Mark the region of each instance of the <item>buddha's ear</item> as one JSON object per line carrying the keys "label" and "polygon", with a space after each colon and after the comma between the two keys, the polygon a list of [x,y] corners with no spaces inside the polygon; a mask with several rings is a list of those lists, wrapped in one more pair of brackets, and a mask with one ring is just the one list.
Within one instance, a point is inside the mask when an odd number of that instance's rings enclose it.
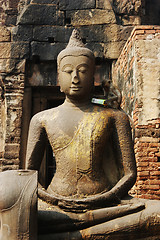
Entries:
{"label": "buddha's ear", "polygon": [[61,85],[59,77],[59,70],[58,68],[57,77],[57,83],[59,84],[60,88],[60,92],[64,93],[62,92],[64,92]]}
{"label": "buddha's ear", "polygon": [[64,91],[61,85],[61,82],[59,80],[60,92],[62,92],[63,94]]}
{"label": "buddha's ear", "polygon": [[64,93],[62,92],[64,92],[62,88],[60,86],[60,92]]}

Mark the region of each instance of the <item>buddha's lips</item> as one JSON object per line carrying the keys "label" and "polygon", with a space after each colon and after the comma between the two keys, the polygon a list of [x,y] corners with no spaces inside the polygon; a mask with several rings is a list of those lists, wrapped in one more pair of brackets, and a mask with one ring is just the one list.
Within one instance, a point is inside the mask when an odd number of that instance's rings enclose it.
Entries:
{"label": "buddha's lips", "polygon": [[77,91],[81,89],[83,87],[70,87],[70,89]]}

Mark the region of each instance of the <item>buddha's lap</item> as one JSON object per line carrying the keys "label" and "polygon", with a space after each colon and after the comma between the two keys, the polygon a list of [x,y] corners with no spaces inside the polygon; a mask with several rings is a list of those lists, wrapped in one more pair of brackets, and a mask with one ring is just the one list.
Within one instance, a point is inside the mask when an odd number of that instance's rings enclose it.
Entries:
{"label": "buddha's lap", "polygon": [[105,208],[87,211],[83,213],[79,213],[67,212],[57,207],[49,205],[45,203],[41,202],[39,209],[40,209],[38,217],[39,221],[39,225],[44,227],[42,228],[40,227],[42,232],[58,232],[80,230],[91,227],[93,230],[100,225],[103,230],[108,229],[108,231],[114,231],[115,224],[120,227],[118,229],[127,228],[133,229],[132,228],[134,225],[135,229],[139,229],[143,226],[149,224],[150,227],[160,226],[160,202],[156,200],[148,200],[132,198],[130,199],[124,199],[119,206]]}

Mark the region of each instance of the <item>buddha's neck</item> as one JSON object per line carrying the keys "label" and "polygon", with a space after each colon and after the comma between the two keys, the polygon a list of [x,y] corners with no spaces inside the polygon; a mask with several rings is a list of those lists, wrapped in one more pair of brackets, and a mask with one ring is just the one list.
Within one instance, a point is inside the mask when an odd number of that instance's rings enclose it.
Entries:
{"label": "buddha's neck", "polygon": [[87,108],[92,105],[91,103],[91,99],[87,99],[82,101],[83,100],[75,99],[71,99],[66,96],[66,98],[64,104],[65,107],[74,108],[72,109],[77,108]]}

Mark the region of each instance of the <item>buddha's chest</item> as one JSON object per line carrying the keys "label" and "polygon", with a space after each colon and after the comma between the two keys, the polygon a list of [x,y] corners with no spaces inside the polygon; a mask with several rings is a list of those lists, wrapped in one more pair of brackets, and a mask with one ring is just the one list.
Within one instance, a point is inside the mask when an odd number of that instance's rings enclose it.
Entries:
{"label": "buddha's chest", "polygon": [[62,117],[57,116],[53,119],[53,123],[50,122],[45,124],[46,132],[53,150],[56,154],[57,152],[67,148],[71,148],[70,145],[72,145],[72,148],[77,148],[81,151],[85,152],[87,156],[91,150],[94,150],[95,146],[102,146],[109,134],[111,130],[110,125],[110,115],[105,110],[100,112],[92,113],[85,113],[78,115],[69,115],[62,120]]}
{"label": "buddha's chest", "polygon": [[[91,194],[100,192],[106,189],[107,184],[104,172],[102,167],[103,157],[103,152],[106,147],[108,138],[110,133],[111,128],[110,116],[105,112],[92,113],[88,113],[83,115],[76,128],[72,136],[67,135],[66,132],[59,129],[59,125],[54,125],[56,131],[51,132],[47,134],[51,136],[50,141],[56,160],[56,172],[52,181],[52,186],[54,186],[54,191],[59,192],[63,195],[70,195],[82,193],[85,194]],[[47,128],[46,131],[50,131]]]}

